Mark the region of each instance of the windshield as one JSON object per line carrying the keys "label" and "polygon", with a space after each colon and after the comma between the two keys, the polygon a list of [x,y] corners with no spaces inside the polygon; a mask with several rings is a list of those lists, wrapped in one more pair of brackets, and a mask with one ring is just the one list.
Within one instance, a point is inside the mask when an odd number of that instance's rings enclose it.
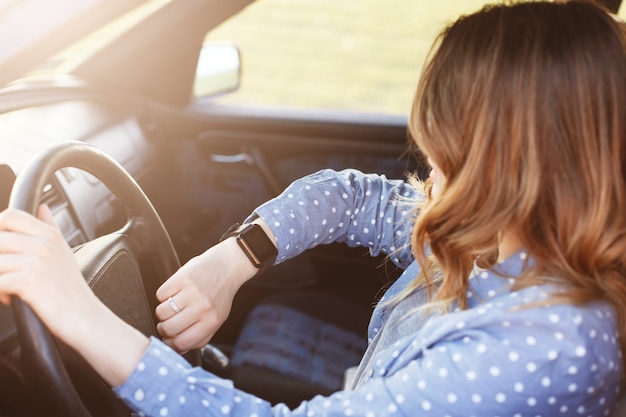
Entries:
{"label": "windshield", "polygon": [[144,0],[57,0],[53,1],[43,0],[0,0],[0,64],[2,68],[0,75],[0,85],[4,85],[39,66],[53,55],[77,40],[96,30],[106,23],[144,2]]}

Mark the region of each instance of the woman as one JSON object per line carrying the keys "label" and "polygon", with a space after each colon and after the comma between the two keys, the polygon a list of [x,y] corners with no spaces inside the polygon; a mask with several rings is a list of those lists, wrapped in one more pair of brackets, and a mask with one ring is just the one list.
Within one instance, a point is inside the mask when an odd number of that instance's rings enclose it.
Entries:
{"label": "woman", "polygon": [[[297,415],[315,416],[456,415],[570,415],[603,416],[614,407],[622,381],[626,301],[626,202],[624,172],[626,133],[626,44],[622,26],[613,17],[589,3],[567,2],[494,6],[458,20],[443,32],[419,83],[409,126],[418,146],[428,157],[432,167],[426,200],[416,186],[350,170],[341,172],[323,171],[295,182],[280,196],[258,208],[256,221],[277,244],[279,262],[318,244],[335,241],[370,247],[373,253],[386,252],[406,270],[377,306],[370,325],[370,344],[351,390],[313,399],[292,410],[270,404],[233,388],[231,382],[192,368],[162,342],[145,337],[119,320],[95,298],[78,272],[69,249],[44,206],[38,219],[14,210],[0,214],[0,293],[5,304],[14,293],[30,304],[56,335],[80,352],[129,405],[145,415],[227,415],[242,416]],[[198,305],[217,294],[230,296],[257,271],[231,237],[187,264],[159,290],[159,329],[168,343],[182,350],[209,336],[211,325],[202,324]],[[194,299],[185,285],[194,281],[206,284]],[[208,289],[211,276],[216,278],[214,294]]]}

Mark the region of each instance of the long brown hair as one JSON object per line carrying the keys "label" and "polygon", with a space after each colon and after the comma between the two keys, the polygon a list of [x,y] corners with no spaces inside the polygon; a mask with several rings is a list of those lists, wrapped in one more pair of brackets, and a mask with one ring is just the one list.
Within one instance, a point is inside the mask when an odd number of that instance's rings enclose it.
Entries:
{"label": "long brown hair", "polygon": [[[514,235],[536,264],[515,283],[515,289],[548,282],[561,286],[558,302],[583,303],[601,298],[610,301],[617,312],[623,344],[626,336],[626,47],[624,25],[591,3],[571,1],[561,3],[537,2],[489,6],[474,14],[460,18],[440,35],[419,83],[410,120],[410,131],[419,148],[437,164],[447,179],[439,196],[425,205],[416,220],[412,238],[415,255],[424,272],[414,284],[433,286],[433,264],[438,267],[433,302],[448,306],[455,301],[465,308],[468,278],[476,262],[487,268],[493,267],[497,256],[499,237],[504,230]],[[432,256],[425,253],[426,246],[432,250]]]}

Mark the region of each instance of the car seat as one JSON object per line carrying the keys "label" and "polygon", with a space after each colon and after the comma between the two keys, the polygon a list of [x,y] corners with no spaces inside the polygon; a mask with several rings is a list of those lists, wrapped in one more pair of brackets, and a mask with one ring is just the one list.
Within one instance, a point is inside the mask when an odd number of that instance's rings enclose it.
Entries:
{"label": "car seat", "polygon": [[236,387],[259,396],[273,403],[283,402],[292,408],[318,394],[327,395],[341,388],[342,378],[345,370],[358,364],[367,346],[366,330],[372,310],[340,297],[320,292],[297,290],[288,290],[265,298],[250,312],[236,342],[230,361],[230,376]]}

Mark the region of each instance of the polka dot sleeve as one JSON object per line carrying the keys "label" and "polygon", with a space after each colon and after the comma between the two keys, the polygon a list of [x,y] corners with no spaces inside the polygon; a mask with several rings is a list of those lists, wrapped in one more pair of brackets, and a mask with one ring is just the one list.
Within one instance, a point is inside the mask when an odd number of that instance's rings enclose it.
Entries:
{"label": "polka dot sleeve", "polygon": [[424,197],[402,180],[389,180],[383,176],[362,173],[355,170],[346,170],[338,172],[331,170],[323,170],[293,182],[281,195],[257,208],[255,212],[269,224],[275,235],[279,250],[277,263],[291,258],[308,249],[324,243],[343,242],[350,246],[367,246],[374,257],[381,253],[390,254],[392,261],[405,269],[412,260],[410,249],[411,211],[418,199]]}
{"label": "polka dot sleeve", "polygon": [[[198,367],[193,367],[175,352],[156,338],[151,338],[151,342],[142,359],[126,382],[112,390],[140,416],[164,417],[169,416],[217,416],[221,417],[234,416],[258,417],[271,415],[271,404],[235,389],[231,381],[220,378]],[[241,407],[245,406],[247,412],[242,414]]]}
{"label": "polka dot sleeve", "polygon": [[591,305],[583,309],[569,306],[535,307],[517,311],[494,303],[481,309],[472,309],[445,315],[430,321],[419,335],[401,339],[376,356],[367,380],[353,391],[340,391],[328,397],[317,396],[292,411],[283,405],[272,406],[268,402],[234,388],[231,382],[189,365],[173,351],[154,338],[141,362],[125,384],[114,389],[140,416],[159,416],[270,417],[274,416],[333,417],[371,417],[470,416],[493,417],[507,415],[511,417],[573,415],[596,417],[607,416],[617,400],[621,379],[621,364],[612,311],[604,305]]}

